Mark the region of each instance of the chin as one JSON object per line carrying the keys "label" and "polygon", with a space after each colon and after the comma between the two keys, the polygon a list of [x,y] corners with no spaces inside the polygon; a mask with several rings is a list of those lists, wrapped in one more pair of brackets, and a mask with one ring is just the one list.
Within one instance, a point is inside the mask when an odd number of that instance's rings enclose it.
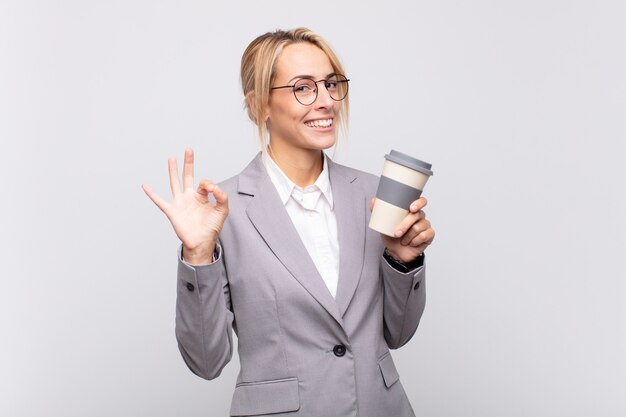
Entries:
{"label": "chin", "polygon": [[307,141],[313,147],[311,148],[322,150],[330,148],[336,144],[336,136],[334,133],[331,135],[327,135],[309,138]]}

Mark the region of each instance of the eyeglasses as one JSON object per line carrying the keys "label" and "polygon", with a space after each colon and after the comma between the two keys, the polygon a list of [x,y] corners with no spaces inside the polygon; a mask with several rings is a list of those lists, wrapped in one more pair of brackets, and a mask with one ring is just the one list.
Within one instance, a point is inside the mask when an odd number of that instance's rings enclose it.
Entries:
{"label": "eyeglasses", "polygon": [[341,101],[347,96],[348,90],[348,83],[350,80],[343,75],[339,74],[334,74],[325,79],[316,81],[311,78],[302,78],[298,80],[292,85],[272,87],[271,90],[287,88],[292,88],[296,100],[303,105],[307,106],[313,104],[317,98],[318,94],[318,89],[317,84],[323,82],[331,98],[336,101]]}

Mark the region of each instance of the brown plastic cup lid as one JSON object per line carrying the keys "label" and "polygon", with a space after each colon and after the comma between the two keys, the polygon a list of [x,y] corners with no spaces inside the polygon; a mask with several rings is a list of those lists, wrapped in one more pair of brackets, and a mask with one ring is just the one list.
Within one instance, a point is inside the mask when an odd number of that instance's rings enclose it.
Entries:
{"label": "brown plastic cup lid", "polygon": [[431,176],[433,175],[432,169],[432,164],[422,161],[418,159],[397,151],[391,150],[389,154],[385,155],[385,158],[390,161],[394,162],[420,172],[426,175]]}

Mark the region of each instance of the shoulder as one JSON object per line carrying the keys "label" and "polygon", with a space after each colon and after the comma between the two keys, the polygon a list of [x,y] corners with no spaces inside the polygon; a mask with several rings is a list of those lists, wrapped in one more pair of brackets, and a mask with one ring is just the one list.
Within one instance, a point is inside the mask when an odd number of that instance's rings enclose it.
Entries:
{"label": "shoulder", "polygon": [[374,195],[378,186],[379,178],[378,176],[365,171],[343,165],[333,161],[331,161],[331,169],[335,170],[340,175],[346,178],[349,182],[363,190],[366,195]]}
{"label": "shoulder", "polygon": [[237,190],[238,179],[240,174],[237,174],[218,183],[217,184],[221,189],[227,192],[227,194],[231,194],[232,192],[236,192]]}
{"label": "shoulder", "polygon": [[219,188],[220,187],[230,195],[231,194],[235,195],[239,193],[246,195],[253,195],[256,188],[261,178],[265,173],[265,169],[261,161],[261,155],[259,151],[256,157],[252,159],[244,169],[240,173],[218,183]]}
{"label": "shoulder", "polygon": [[240,192],[240,178],[242,174],[240,173],[224,180],[216,184],[228,195],[229,218],[239,212],[244,212],[250,201],[250,194]]}

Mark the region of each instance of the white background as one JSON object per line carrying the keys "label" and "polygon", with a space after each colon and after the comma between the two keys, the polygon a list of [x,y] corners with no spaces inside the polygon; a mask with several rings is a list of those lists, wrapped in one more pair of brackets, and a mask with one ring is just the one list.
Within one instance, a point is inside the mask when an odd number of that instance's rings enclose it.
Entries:
{"label": "white background", "polygon": [[240,54],[254,37],[271,29],[307,26],[326,37],[342,59],[351,82],[351,133],[335,157],[338,162],[379,174],[384,154],[393,148],[433,163],[435,174],[426,188],[427,212],[438,234],[428,253],[428,302],[419,331],[408,345],[393,353],[405,388],[418,416],[626,416],[626,327],[624,253],[626,248],[624,142],[626,131],[626,5],[622,0],[570,1],[544,0],[511,1],[347,2],[88,1],[0,1],[0,173],[1,177],[0,416],[227,416],[238,365],[236,356],[217,380],[206,382],[188,371],[178,353],[173,331],[177,240],[165,218],[139,188],[145,182],[169,198],[166,159],[190,146],[196,150],[197,176],[220,181],[239,172],[259,149],[254,128],[243,111],[238,75]]}

